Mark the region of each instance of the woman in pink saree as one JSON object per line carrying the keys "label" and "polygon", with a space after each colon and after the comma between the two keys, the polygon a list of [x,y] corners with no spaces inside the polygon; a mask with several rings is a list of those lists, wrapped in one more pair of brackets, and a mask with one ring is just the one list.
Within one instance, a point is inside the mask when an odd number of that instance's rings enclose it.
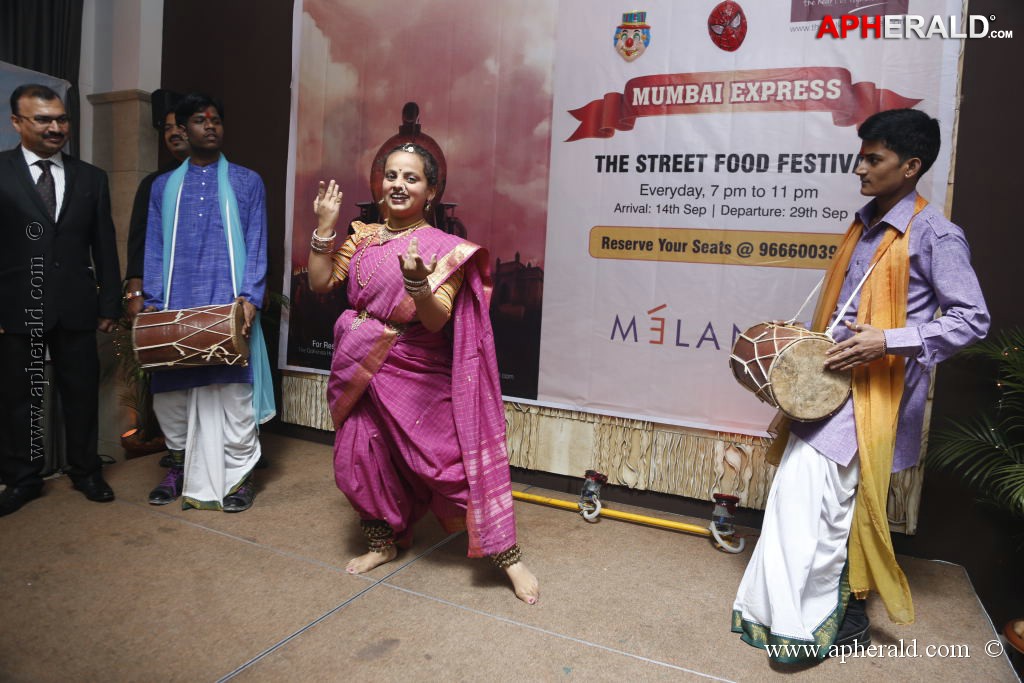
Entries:
{"label": "woman in pink saree", "polygon": [[[397,545],[409,543],[412,525],[429,509],[449,532],[467,529],[470,558],[487,556],[510,577],[517,597],[532,605],[539,597],[538,581],[523,563],[517,542],[506,447],[504,414],[488,309],[490,293],[487,254],[483,248],[427,225],[423,217],[437,187],[437,164],[428,150],[410,143],[392,150],[385,161],[383,188],[384,224],[352,224],[356,232],[335,250],[336,228],[342,195],[334,181],[320,183],[314,209],[319,221],[311,242],[309,279],[312,290],[323,293],[346,282],[350,306],[335,323],[333,356],[327,396],[336,431],[334,468],[336,483],[358,513],[370,551],[350,561],[346,571],[360,574],[397,557]],[[420,254],[432,255],[428,264]]]}

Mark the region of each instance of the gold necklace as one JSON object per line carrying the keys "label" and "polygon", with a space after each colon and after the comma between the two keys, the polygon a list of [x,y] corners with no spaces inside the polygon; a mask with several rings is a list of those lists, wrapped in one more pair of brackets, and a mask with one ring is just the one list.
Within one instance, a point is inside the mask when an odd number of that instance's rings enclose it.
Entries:
{"label": "gold necklace", "polygon": [[[364,281],[363,256],[371,245],[370,241],[375,235],[370,236],[361,243],[365,245],[359,248],[355,257],[355,271],[357,281],[361,288],[365,288],[372,280],[383,263],[389,259],[395,250],[395,246],[398,242],[397,238],[403,237],[412,233],[425,224],[425,220],[420,221],[397,232],[390,230],[385,223],[377,233],[378,246],[382,246],[386,243],[388,244],[383,253],[369,274]],[[384,232],[390,232],[390,236],[384,239]]]}
{"label": "gold necklace", "polygon": [[426,219],[422,219],[410,225],[400,229],[393,229],[386,220],[377,233],[378,239],[378,245],[382,245],[386,242],[399,237],[413,230],[426,224]]}

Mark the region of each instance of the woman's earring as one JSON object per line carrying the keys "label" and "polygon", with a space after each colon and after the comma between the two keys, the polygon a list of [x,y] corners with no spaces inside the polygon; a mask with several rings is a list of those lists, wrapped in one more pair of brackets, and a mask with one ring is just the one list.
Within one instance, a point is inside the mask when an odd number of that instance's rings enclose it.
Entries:
{"label": "woman's earring", "polygon": [[425,212],[429,212],[431,206],[430,201],[427,201],[425,205],[424,210]]}

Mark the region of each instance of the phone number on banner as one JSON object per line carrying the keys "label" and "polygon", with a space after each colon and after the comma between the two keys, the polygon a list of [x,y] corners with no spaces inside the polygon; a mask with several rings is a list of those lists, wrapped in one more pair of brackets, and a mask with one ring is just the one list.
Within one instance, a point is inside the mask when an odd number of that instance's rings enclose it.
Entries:
{"label": "phone number on banner", "polygon": [[589,253],[595,259],[633,260],[818,269],[826,269],[844,235],[797,232],[783,232],[614,226],[596,226],[591,229],[589,239]]}

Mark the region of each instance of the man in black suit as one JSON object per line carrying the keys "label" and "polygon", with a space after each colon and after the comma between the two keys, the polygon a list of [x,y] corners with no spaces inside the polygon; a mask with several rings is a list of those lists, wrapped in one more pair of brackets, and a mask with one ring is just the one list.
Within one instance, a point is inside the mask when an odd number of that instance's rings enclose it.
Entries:
{"label": "man in black suit", "polygon": [[56,384],[62,400],[69,475],[75,488],[97,503],[113,500],[114,494],[103,478],[97,449],[99,364],[95,331],[111,332],[120,313],[120,277],[107,177],[102,170],[61,153],[69,133],[69,119],[59,95],[43,85],[23,85],[11,94],[11,120],[21,139],[20,147],[0,153],[0,228],[4,247],[0,252],[0,470],[7,488],[0,493],[0,516],[10,514],[41,494],[43,483],[40,474],[43,462],[42,399],[47,383],[43,373],[47,348],[54,365]]}

